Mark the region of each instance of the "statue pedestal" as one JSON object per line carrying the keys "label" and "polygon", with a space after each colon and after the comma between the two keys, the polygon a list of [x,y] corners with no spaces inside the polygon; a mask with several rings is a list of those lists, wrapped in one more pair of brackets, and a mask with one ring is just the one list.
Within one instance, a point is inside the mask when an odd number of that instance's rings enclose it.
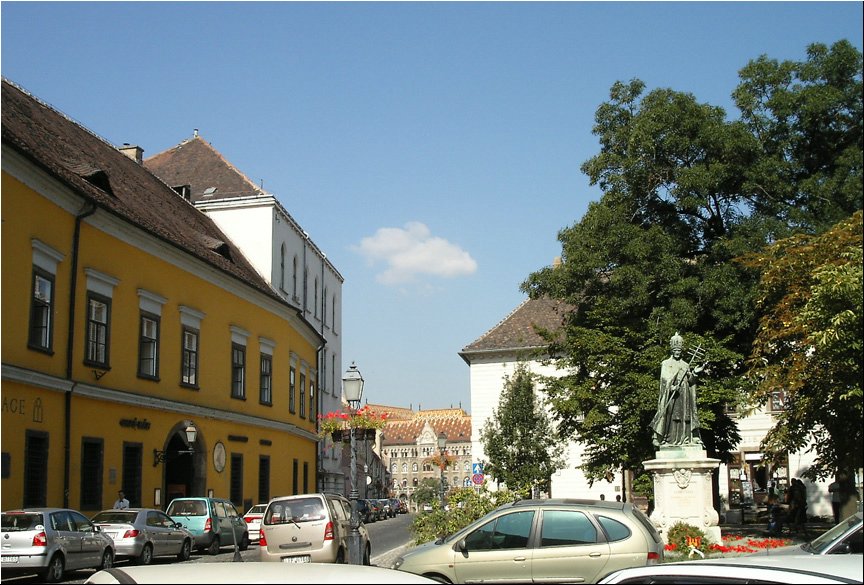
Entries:
{"label": "statue pedestal", "polygon": [[713,506],[712,489],[712,481],[713,471],[719,467],[720,459],[707,458],[707,453],[701,446],[662,446],[656,453],[656,459],[643,462],[645,469],[654,475],[654,500],[655,506],[650,518],[666,541],[669,529],[678,521],[700,528],[712,542],[721,544],[721,533],[718,525],[719,517]]}

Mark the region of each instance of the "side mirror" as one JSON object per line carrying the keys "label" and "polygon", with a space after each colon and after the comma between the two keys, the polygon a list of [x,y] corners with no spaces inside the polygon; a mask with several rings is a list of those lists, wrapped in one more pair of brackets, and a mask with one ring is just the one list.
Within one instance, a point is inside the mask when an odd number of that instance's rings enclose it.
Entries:
{"label": "side mirror", "polygon": [[461,552],[464,557],[468,557],[468,550],[466,541],[463,537],[462,539],[458,540],[455,546],[458,551]]}

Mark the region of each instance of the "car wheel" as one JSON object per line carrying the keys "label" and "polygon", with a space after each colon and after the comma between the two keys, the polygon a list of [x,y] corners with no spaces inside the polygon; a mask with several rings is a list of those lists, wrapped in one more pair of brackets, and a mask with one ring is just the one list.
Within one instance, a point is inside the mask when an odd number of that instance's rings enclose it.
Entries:
{"label": "car wheel", "polygon": [[44,576],[45,582],[52,583],[60,581],[62,579],[64,572],[64,561],[62,555],[56,553],[51,559],[45,571]]}
{"label": "car wheel", "polygon": [[102,556],[102,560],[99,569],[102,570],[112,568],[114,563],[114,553],[110,548],[106,548]]}
{"label": "car wheel", "polygon": [[244,533],[240,543],[239,546],[239,550],[241,551],[245,551],[249,548],[250,542],[249,536],[248,533]]}
{"label": "car wheel", "polygon": [[152,563],[153,557],[153,547],[148,543],[144,545],[141,553],[136,560],[136,564],[141,565],[148,565]]}
{"label": "car wheel", "polygon": [[188,560],[191,556],[191,543],[188,539],[184,540],[180,551],[177,556],[178,560],[182,562]]}
{"label": "car wheel", "polygon": [[363,559],[362,565],[371,565],[371,546],[367,544],[367,545],[364,550]]}
{"label": "car wheel", "polygon": [[219,536],[214,535],[213,539],[207,549],[208,554],[213,555],[218,555],[221,549],[220,545]]}

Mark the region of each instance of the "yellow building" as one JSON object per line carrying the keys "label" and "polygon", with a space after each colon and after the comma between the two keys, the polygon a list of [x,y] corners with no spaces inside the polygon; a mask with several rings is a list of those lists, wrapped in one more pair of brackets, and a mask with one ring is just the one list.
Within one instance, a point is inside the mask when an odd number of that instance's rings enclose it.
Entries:
{"label": "yellow building", "polygon": [[67,506],[89,513],[111,506],[121,488],[133,506],[166,507],[171,498],[181,494],[229,497],[240,510],[274,496],[316,489],[316,362],[324,341],[301,313],[280,298],[215,224],[142,166],[140,148],[116,148],[6,80],[2,83],[2,510],[26,506]]}

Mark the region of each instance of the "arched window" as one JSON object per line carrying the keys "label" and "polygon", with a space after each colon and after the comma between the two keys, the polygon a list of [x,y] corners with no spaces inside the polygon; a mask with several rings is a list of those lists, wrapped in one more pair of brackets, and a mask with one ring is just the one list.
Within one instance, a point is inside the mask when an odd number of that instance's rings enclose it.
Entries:
{"label": "arched window", "polygon": [[396,462],[393,462],[391,465],[391,472],[394,473],[398,470],[397,469],[398,466]]}
{"label": "arched window", "polygon": [[407,479],[403,479],[402,482],[402,488],[407,488]]}
{"label": "arched window", "polygon": [[412,470],[413,472],[417,472],[418,470],[418,465],[415,461],[412,465]]}
{"label": "arched window", "polygon": [[430,464],[428,463],[424,463],[423,467],[423,471],[426,472],[431,471],[432,469]]}
{"label": "arched window", "polygon": [[319,284],[317,276],[314,280],[313,297],[314,310],[313,308],[314,317],[318,318],[318,305],[317,300],[318,298]]}
{"label": "arched window", "polygon": [[292,284],[292,293],[295,300],[298,299],[298,293],[297,289],[298,285],[298,259],[296,255],[293,258]]}
{"label": "arched window", "polygon": [[323,301],[322,320],[324,325],[327,326],[327,301],[328,291],[325,285],[324,292],[322,297]]}
{"label": "arched window", "polygon": [[415,487],[415,489],[418,485],[418,478],[414,477],[416,478],[413,478],[413,487]]}
{"label": "arched window", "polygon": [[402,471],[403,473],[407,473],[408,469],[408,466],[406,462],[403,462],[402,467]]}

